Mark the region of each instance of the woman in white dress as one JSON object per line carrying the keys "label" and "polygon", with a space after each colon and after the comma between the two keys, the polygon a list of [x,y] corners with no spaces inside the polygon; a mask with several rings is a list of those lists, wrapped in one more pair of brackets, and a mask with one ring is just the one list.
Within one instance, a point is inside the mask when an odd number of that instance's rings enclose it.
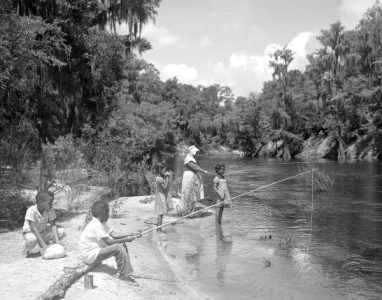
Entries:
{"label": "woman in white dress", "polygon": [[202,181],[201,174],[205,174],[210,173],[202,169],[197,163],[195,158],[198,152],[200,152],[198,148],[194,146],[190,146],[184,162],[185,170],[183,174],[181,193],[181,209],[180,214],[184,215],[192,212],[195,210],[196,202],[197,202],[204,198],[204,193]]}

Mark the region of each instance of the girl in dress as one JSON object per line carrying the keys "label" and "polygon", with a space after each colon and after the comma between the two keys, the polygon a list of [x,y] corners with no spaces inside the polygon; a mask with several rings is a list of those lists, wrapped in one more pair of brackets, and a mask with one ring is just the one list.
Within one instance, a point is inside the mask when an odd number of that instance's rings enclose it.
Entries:
{"label": "girl in dress", "polygon": [[[154,207],[154,214],[157,215],[157,226],[161,226],[163,221],[163,215],[166,214],[169,209],[171,209],[171,196],[169,192],[172,178],[171,172],[168,172],[166,168],[162,163],[158,163],[156,167],[157,174],[158,174],[155,178],[156,191],[156,195]],[[157,228],[157,232],[162,232],[161,228]]]}
{"label": "girl in dress", "polygon": [[[231,198],[229,192],[226,180],[224,176],[225,170],[225,165],[223,164],[217,164],[215,167],[216,174],[217,174],[213,181],[213,187],[215,192],[217,196],[217,203],[226,201],[227,206],[231,206],[231,201],[227,201],[228,200]],[[222,205],[217,206],[216,217],[216,223],[220,225],[221,224],[222,216],[224,208],[224,203],[220,204]]]}

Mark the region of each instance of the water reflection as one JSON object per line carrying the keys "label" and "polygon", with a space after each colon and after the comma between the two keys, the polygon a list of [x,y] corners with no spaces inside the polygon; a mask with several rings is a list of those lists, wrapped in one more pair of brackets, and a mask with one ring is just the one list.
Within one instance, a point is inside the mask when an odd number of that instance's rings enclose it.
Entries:
{"label": "water reflection", "polygon": [[232,247],[233,241],[228,238],[224,235],[223,230],[221,225],[216,224],[216,257],[215,261],[216,271],[216,276],[219,282],[219,286],[224,286],[226,278],[226,270],[232,250]]}
{"label": "water reflection", "polygon": [[[238,199],[234,210],[224,212],[224,230],[229,237],[225,236],[222,227],[215,227],[213,218],[198,221],[199,227],[194,236],[188,236],[191,245],[187,261],[202,273],[199,278],[214,278],[206,283],[204,289],[217,294],[217,299],[222,299],[224,290],[224,299],[250,299],[253,294],[259,295],[260,299],[278,299],[285,298],[298,299],[342,299],[346,298],[359,299],[381,299],[382,249],[382,165],[363,163],[341,164],[328,163],[318,165],[323,169],[335,180],[333,191],[326,193],[314,193],[313,228],[308,256],[306,252],[309,235],[311,208],[311,200],[310,188],[302,178],[282,183]],[[270,161],[235,159],[226,158],[227,178],[232,197],[267,184],[298,173],[298,164],[275,165]],[[293,248],[289,251],[279,249],[277,236],[284,236],[286,229],[294,239]],[[269,241],[259,241],[258,227],[272,228],[273,239]],[[221,157],[208,157],[201,161],[202,167],[211,171],[216,163],[221,161]],[[212,191],[212,179],[205,176],[205,192],[207,199]],[[263,269],[262,264],[263,256],[272,260],[272,267]],[[241,276],[247,273],[259,271],[261,267],[261,276]]]}
{"label": "water reflection", "polygon": [[189,272],[189,273],[195,277],[198,277],[203,266],[201,259],[205,247],[204,244],[204,238],[200,235],[198,231],[194,231],[196,232],[188,232],[188,236],[186,237],[188,241],[190,244],[185,253],[185,258],[188,263],[192,268]]}

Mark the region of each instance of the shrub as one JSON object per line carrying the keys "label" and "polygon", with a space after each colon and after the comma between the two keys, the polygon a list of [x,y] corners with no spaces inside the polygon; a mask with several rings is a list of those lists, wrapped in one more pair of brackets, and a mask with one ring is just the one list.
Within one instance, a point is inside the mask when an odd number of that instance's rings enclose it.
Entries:
{"label": "shrub", "polygon": [[[317,164],[311,163],[307,163],[309,164],[303,164],[303,165],[299,167],[299,172],[306,172],[311,170],[314,169],[313,177],[313,181],[314,187],[316,192],[324,192],[331,191],[334,183],[334,180],[323,170],[318,168]],[[311,185],[312,181],[310,174],[309,176],[304,176],[304,179],[308,185]]]}
{"label": "shrub", "polygon": [[27,208],[34,203],[31,201],[19,191],[9,190],[2,190],[0,193],[0,227],[7,228],[13,228],[21,226],[23,224],[25,215]]}

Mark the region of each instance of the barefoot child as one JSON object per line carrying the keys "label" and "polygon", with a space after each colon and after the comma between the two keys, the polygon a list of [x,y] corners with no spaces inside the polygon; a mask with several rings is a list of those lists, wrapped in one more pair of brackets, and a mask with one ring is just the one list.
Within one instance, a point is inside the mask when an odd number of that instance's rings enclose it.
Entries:
{"label": "barefoot child", "polygon": [[134,279],[130,277],[133,271],[130,261],[128,251],[125,242],[131,242],[137,237],[141,237],[141,234],[136,234],[118,233],[108,226],[107,222],[109,217],[109,206],[105,201],[100,200],[93,203],[91,210],[93,217],[84,229],[80,237],[79,246],[81,258],[86,264],[97,264],[110,257],[114,256],[116,260],[120,279],[124,280],[132,284],[138,285],[137,284]]}
{"label": "barefoot child", "polygon": [[24,246],[27,251],[27,257],[29,257],[31,253],[39,252],[43,255],[49,244],[51,242],[59,243],[59,238],[64,235],[64,230],[61,228],[57,228],[55,223],[56,215],[52,207],[54,196],[52,192],[44,190],[38,192],[36,196],[36,204],[28,208],[26,214],[22,232],[23,232]]}
{"label": "barefoot child", "polygon": [[[224,176],[225,170],[225,165],[223,164],[218,164],[215,166],[215,170],[217,174],[213,181],[213,188],[217,195],[217,203],[225,201],[230,199],[230,196],[226,180]],[[221,224],[222,216],[224,208],[224,203],[220,204],[222,205],[217,206],[216,215],[215,214],[216,219],[215,219],[217,224]],[[226,204],[231,205],[230,201],[227,201]]]}
{"label": "barefoot child", "polygon": [[[170,190],[170,183],[172,178],[172,174],[166,170],[166,167],[162,164],[158,163],[156,169],[158,176],[155,177],[156,191],[156,195],[154,207],[154,214],[158,216],[157,219],[157,226],[161,226],[163,221],[163,216],[172,205],[171,202],[169,190]],[[157,232],[162,232],[161,228],[157,228]]]}

